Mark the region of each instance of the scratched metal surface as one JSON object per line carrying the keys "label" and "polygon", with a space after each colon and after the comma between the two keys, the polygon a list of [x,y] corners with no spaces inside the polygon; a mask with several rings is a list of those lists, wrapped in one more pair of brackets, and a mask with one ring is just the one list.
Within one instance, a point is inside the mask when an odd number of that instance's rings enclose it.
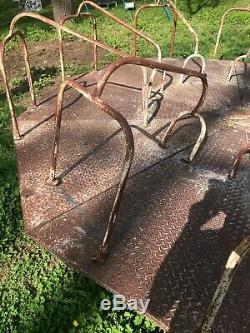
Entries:
{"label": "scratched metal surface", "polygon": [[[238,112],[242,104],[248,105],[248,80],[242,76],[235,76],[230,83],[226,82],[230,62],[211,61],[207,63],[209,90],[202,112],[207,122],[209,138],[191,166],[180,161],[191,149],[183,149],[192,143],[198,134],[198,126],[185,122],[170,141],[167,149],[163,149],[145,135],[144,130],[151,134],[157,133],[175,113],[191,109],[199,97],[200,87],[198,81],[191,78],[183,85],[179,85],[180,75],[174,75],[163,96],[156,95],[155,106],[161,101],[158,113],[146,130],[143,126],[143,117],[141,113],[141,98],[139,88],[141,84],[141,69],[130,65],[122,68],[110,78],[111,82],[104,91],[103,98],[125,116],[133,127],[136,154],[119,215],[109,257],[104,265],[93,264],[92,259],[100,243],[111,206],[124,152],[124,141],[117,125],[74,91],[68,90],[63,118],[58,174],[63,175],[63,183],[56,187],[47,185],[46,181],[49,171],[55,100],[53,94],[35,110],[28,110],[18,118],[21,132],[27,134],[16,145],[22,203],[26,230],[36,241],[48,248],[66,262],[114,293],[124,294],[128,298],[151,298],[148,313],[160,326],[173,332],[192,332],[202,317],[215,289],[230,249],[248,232],[250,227],[249,196],[250,174],[245,160],[235,181],[228,181],[227,175],[236,153],[247,142],[243,130],[231,126],[227,118]],[[213,326],[213,332],[250,332],[250,309],[249,258],[238,272]],[[78,79],[91,90],[100,73],[89,74]],[[174,63],[181,64],[176,60],[170,60]]]}

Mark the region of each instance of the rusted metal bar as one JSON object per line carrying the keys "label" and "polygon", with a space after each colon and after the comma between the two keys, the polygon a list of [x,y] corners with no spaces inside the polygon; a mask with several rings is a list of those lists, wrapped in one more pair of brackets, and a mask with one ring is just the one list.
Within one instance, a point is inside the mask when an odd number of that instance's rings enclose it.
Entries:
{"label": "rusted metal bar", "polygon": [[171,35],[169,50],[169,55],[171,59],[173,56],[174,47],[176,35],[177,29],[177,20],[178,18],[176,14],[174,14],[174,18],[172,30]]}
{"label": "rusted metal bar", "polygon": [[232,62],[229,73],[228,77],[228,81],[230,81],[233,75],[232,73],[235,68],[236,63],[239,61],[243,60],[243,61],[248,58],[250,58],[250,49],[249,49],[247,54],[243,55],[242,55],[238,57]]}
{"label": "rusted metal bar", "polygon": [[[152,8],[163,8],[168,7],[172,9],[174,13],[174,21],[170,44],[170,57],[172,57],[173,53],[177,24],[177,19],[180,18],[183,22],[189,29],[194,36],[196,41],[196,47],[198,51],[198,48],[199,40],[197,35],[194,30],[189,23],[185,18],[182,13],[178,10],[176,6],[173,2],[168,0],[167,2],[163,4],[159,1],[157,1],[153,4],[145,4],[138,8],[135,14],[134,19],[134,25],[137,30],[138,22],[138,18],[140,13],[144,10]],[[137,52],[137,37],[134,33],[132,43],[132,53],[135,57],[136,56]]]}
{"label": "rusted metal bar", "polygon": [[[88,42],[97,47],[97,46],[101,48],[111,52],[122,57],[129,55],[124,52],[114,48],[104,43],[99,41],[92,38],[79,33],[72,30],[63,25],[45,17],[36,13],[30,12],[24,12],[15,16],[10,25],[10,33],[13,32],[16,24],[21,18],[26,17],[30,17],[38,20],[44,23],[52,26],[62,33],[62,32],[66,32],[72,35]],[[90,1],[83,1],[79,6],[76,16],[80,15],[82,7],[86,5],[90,5],[115,21],[125,27],[132,32],[137,34],[146,40],[150,43],[156,48],[157,52],[158,60],[161,61],[161,51],[159,47],[153,40],[143,33],[138,31],[133,27],[129,25],[125,22],[116,17]],[[62,43],[58,43],[60,44],[60,55],[61,53],[60,59],[62,75],[64,81],[64,70],[63,55],[62,57],[63,51],[63,47]],[[152,73],[149,82],[145,83],[149,85],[152,81],[155,73]]]}
{"label": "rusted metal bar", "polygon": [[230,172],[229,177],[230,179],[234,178],[241,163],[242,159],[244,155],[250,153],[250,145],[245,146],[247,147],[242,148],[236,157],[234,161],[233,166]]}
{"label": "rusted metal bar", "polygon": [[[63,31],[90,43],[95,46],[97,46],[113,53],[122,57],[129,55],[125,53],[110,46],[91,38],[92,37],[87,37],[70,29],[63,25],[45,17],[39,14],[31,12],[22,12],[14,17],[10,25],[10,30],[9,35],[5,38],[8,40],[9,36],[15,35],[15,25],[21,18],[26,17],[30,17],[38,20],[46,24],[50,25],[54,27],[59,31]],[[4,53],[6,41],[1,46],[1,58],[0,56],[1,69],[4,79],[5,86],[7,98],[11,115],[14,139],[19,139],[21,138],[16,117],[16,113],[11,95],[9,84],[7,79],[5,67],[4,62]],[[64,79],[64,65],[62,57],[61,59],[61,64],[62,76]],[[25,57],[26,67],[30,67],[28,57]],[[25,45],[25,54],[28,54],[26,44]],[[29,79],[29,75],[28,73],[29,85],[33,81]],[[34,104],[36,100],[32,96]]]}
{"label": "rusted metal bar", "polygon": [[32,102],[34,107],[36,104],[36,100],[31,73],[29,59],[26,42],[23,34],[20,30],[16,30],[10,32],[4,39],[0,46],[0,69],[2,74],[5,87],[6,95],[10,111],[14,139],[21,139],[21,137],[18,126],[15,107],[13,101],[9,84],[7,77],[6,68],[5,70],[4,62],[6,46],[11,39],[17,37],[20,39],[21,43],[23,49],[24,59],[27,75]]}
{"label": "rusted metal bar", "polygon": [[230,13],[233,12],[250,12],[250,4],[249,6],[244,8],[240,7],[236,7],[228,9],[224,14],[221,19],[221,21],[219,29],[217,36],[216,43],[214,51],[214,58],[216,58],[217,53],[219,44],[222,31],[226,16]]}
{"label": "rusted metal bar", "polygon": [[170,7],[173,11],[176,16],[185,24],[193,36],[195,40],[195,45],[194,54],[199,54],[199,38],[197,34],[191,25],[181,12],[180,12],[176,6],[171,0],[167,0],[168,4],[169,2]]}
{"label": "rusted metal bar", "polygon": [[[137,29],[138,23],[138,17],[140,13],[140,12],[146,9],[153,8],[164,8],[170,5],[164,4],[144,4],[136,10],[134,18],[134,25],[135,29]],[[133,56],[136,56],[137,54],[137,36],[138,36],[135,32],[132,37],[132,42],[131,49],[132,47],[132,52],[131,52]]]}
{"label": "rusted metal bar", "polygon": [[[154,69],[149,80],[148,87],[146,84],[145,87],[145,92],[144,90],[145,95],[145,99],[143,100],[143,104],[142,106],[143,110],[147,110],[149,105],[144,103],[149,100],[151,95],[152,87],[153,80],[156,74],[156,72]],[[134,26],[137,30],[138,22],[138,17],[141,11],[146,9],[153,8],[164,8],[169,5],[163,4],[145,4],[140,7],[137,10],[134,17]],[[135,57],[137,54],[137,34],[134,33],[132,37],[132,46],[131,44],[132,53]],[[162,82],[163,83],[164,81],[165,73],[163,71]],[[147,81],[146,73],[143,73],[144,77],[144,81],[146,79]],[[145,118],[145,125],[147,125],[147,118]],[[161,61],[161,58],[157,60]]]}
{"label": "rusted metal bar", "polygon": [[202,94],[199,101],[194,109],[191,113],[193,114],[198,112],[198,108],[199,109],[203,103],[206,95],[207,89],[207,81],[206,74],[203,74],[194,70],[189,69],[176,66],[165,63],[158,62],[153,60],[145,59],[137,57],[125,57],[108,66],[102,76],[98,81],[95,91],[95,96],[101,96],[104,89],[106,83],[108,79],[112,74],[115,71],[120,67],[127,64],[132,64],[159,70],[172,72],[175,73],[182,74],[199,78],[202,82],[203,86]]}
{"label": "rusted metal bar", "polygon": [[104,261],[107,255],[110,242],[121,202],[134,154],[134,143],[132,131],[125,118],[117,111],[108,104],[104,102],[98,97],[90,94],[78,83],[72,80],[68,80],[61,84],[57,99],[57,103],[55,119],[55,132],[53,146],[52,163],[50,171],[50,182],[53,184],[58,184],[56,176],[56,171],[58,154],[60,135],[61,121],[62,117],[63,101],[64,92],[67,87],[70,87],[76,90],[86,98],[97,106],[101,110],[108,114],[119,123],[123,131],[126,143],[126,152],[124,160],[119,184],[116,193],[103,240],[102,244],[96,258],[99,261]]}
{"label": "rusted metal bar", "polygon": [[[145,33],[141,32],[135,28],[119,18],[113,15],[109,12],[94,3],[94,2],[86,0],[81,3],[78,8],[77,13],[78,14],[80,13],[83,6],[87,5],[93,7],[104,15],[110,18],[127,29],[133,33],[132,38],[133,36],[134,35],[139,36],[154,46],[157,52],[157,57],[158,61],[161,61],[162,56],[161,54],[161,50],[158,44],[150,37],[145,34]],[[147,87],[144,92],[145,94],[147,91],[147,95],[145,95],[146,99],[142,100],[145,102],[145,101],[150,99],[152,87],[152,83],[154,79],[156,72],[154,69],[149,79],[149,81],[147,78],[144,72],[143,74],[143,78],[148,81],[143,84]],[[148,104],[147,106],[144,102],[143,105],[143,109],[148,109]]]}
{"label": "rusted metal bar", "polygon": [[225,269],[222,275],[219,283],[214,294],[212,301],[208,308],[206,316],[196,333],[207,333],[211,332],[211,328],[218,312],[223,301],[229,288],[233,278],[240,264],[249,251],[250,249],[250,235],[247,235],[231,253],[229,257],[225,266]]}
{"label": "rusted metal bar", "polygon": [[[204,119],[198,114],[199,110],[204,102],[206,96],[207,90],[207,82],[206,75],[196,71],[163,63],[160,63],[152,60],[144,59],[136,57],[130,57],[126,58],[123,58],[112,64],[108,66],[102,76],[100,77],[95,90],[94,93],[95,96],[101,97],[106,84],[110,76],[120,67],[127,64],[132,64],[159,70],[182,74],[189,76],[193,76],[198,78],[202,81],[203,87],[202,93],[200,98],[195,108],[191,111],[185,112],[180,114],[175,117],[168,128],[161,144],[162,147],[165,147],[167,140],[170,136],[172,129],[177,121],[185,116],[192,116],[196,117],[200,120],[201,126],[201,132],[197,141],[191,153],[188,161],[191,162],[196,154],[203,141],[205,137],[206,131],[206,125]],[[147,114],[144,114],[144,119],[147,119]],[[143,99],[147,93],[143,92]],[[146,88],[143,86],[142,91]]]}
{"label": "rusted metal bar", "polygon": [[159,46],[152,38],[145,34],[146,33],[141,32],[134,27],[130,25],[126,22],[115,16],[101,7],[94,3],[94,2],[86,0],[81,3],[78,8],[77,13],[78,14],[80,13],[83,6],[86,5],[90,6],[101,12],[101,13],[110,18],[124,27],[130,31],[138,36],[139,36],[147,41],[152,44],[155,48],[157,52],[158,61],[161,61],[161,50]]}
{"label": "rusted metal bar", "polygon": [[128,56],[128,54],[124,52],[110,46],[104,43],[94,39],[90,37],[88,37],[73,30],[61,24],[34,12],[22,12],[15,16],[12,21],[10,25],[10,32],[13,32],[14,29],[16,24],[21,18],[26,17],[30,17],[49,25],[50,25],[56,28],[74,36],[86,41],[93,45],[97,45],[99,47],[122,57],[124,56]]}
{"label": "rusted metal bar", "polygon": [[[175,16],[173,28],[171,36],[170,47],[170,57],[172,57],[173,53],[175,39],[176,33],[177,19],[179,18],[187,27],[191,33],[194,37],[195,41],[195,46],[194,53],[187,58],[185,60],[183,67],[186,67],[187,63],[193,58],[198,58],[202,61],[201,72],[204,73],[205,71],[205,60],[203,56],[199,54],[199,38],[197,34],[193,28],[176,6],[171,0],[167,0],[166,4],[162,4],[159,0],[154,4],[147,4],[143,5],[139,8],[137,10],[135,14],[134,23],[135,28],[137,29],[138,21],[138,17],[141,11],[146,9],[153,8],[158,8],[156,7],[163,8],[167,7],[171,8]],[[133,55],[136,55],[137,45],[137,37],[134,33],[133,38],[133,44],[132,48],[133,52]],[[184,77],[185,76],[181,75],[181,83],[185,82],[184,81]]]}
{"label": "rusted metal bar", "polygon": [[[205,60],[203,56],[199,54],[195,54],[195,53],[191,55],[185,59],[183,66],[183,68],[185,68],[187,64],[191,59],[198,58],[201,60],[202,64],[201,69],[201,73],[204,73],[205,71]],[[180,80],[181,84],[183,84],[185,80],[185,78],[183,74],[182,73]]]}
{"label": "rusted metal bar", "polygon": [[[64,18],[60,23],[60,24],[64,25],[66,21],[75,19],[81,17],[87,17],[91,19],[92,20],[93,28],[93,38],[96,42],[97,38],[97,25],[95,16],[88,12],[84,12],[75,15],[71,15]],[[62,30],[58,28],[59,42],[59,50],[60,56],[61,70],[62,80],[63,82],[65,78],[64,67],[64,50],[63,37]],[[94,69],[96,72],[97,68],[97,46],[95,43],[93,46],[93,63]]]}
{"label": "rusted metal bar", "polygon": [[193,160],[199,149],[205,138],[206,132],[206,124],[204,118],[198,113],[191,113],[188,111],[184,111],[174,117],[174,118],[171,122],[167,130],[164,135],[161,145],[164,147],[171,136],[174,127],[176,123],[182,119],[186,119],[188,117],[195,117],[199,119],[201,126],[201,130],[198,138],[194,146],[190,155],[187,159],[184,160],[190,164]]}

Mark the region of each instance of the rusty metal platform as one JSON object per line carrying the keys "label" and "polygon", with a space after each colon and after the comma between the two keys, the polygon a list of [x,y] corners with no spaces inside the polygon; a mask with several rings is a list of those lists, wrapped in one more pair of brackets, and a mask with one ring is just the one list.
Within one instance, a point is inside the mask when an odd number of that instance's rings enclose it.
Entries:
{"label": "rusty metal platform", "polygon": [[[53,137],[53,118],[56,100],[53,92],[35,109],[28,110],[18,117],[21,134],[25,134],[24,139],[15,142],[16,146],[22,203],[26,231],[33,238],[70,265],[114,293],[122,294],[129,298],[151,298],[147,314],[163,328],[175,333],[193,332],[203,317],[217,285],[230,250],[250,231],[250,173],[245,160],[235,180],[228,180],[227,176],[239,148],[246,144],[245,128],[232,126],[229,118],[249,109],[250,97],[249,72],[244,72],[243,64],[237,64],[237,75],[228,83],[227,78],[231,63],[226,61],[208,61],[206,67],[208,78],[208,96],[202,108],[202,114],[206,120],[208,129],[208,138],[192,164],[183,163],[181,159],[188,154],[198,135],[198,125],[190,127],[190,120],[182,122],[166,149],[160,148],[149,136],[161,136],[162,126],[177,113],[193,108],[200,95],[200,86],[195,78],[188,79],[184,85],[180,85],[180,74],[168,76],[164,95],[157,93],[151,107],[155,117],[146,129],[143,125],[143,116],[141,112],[141,86],[142,76],[140,68],[132,65],[123,66],[111,77],[102,97],[124,115],[132,127],[135,141],[135,156],[116,225],[109,255],[104,265],[91,261],[101,241],[114,197],[124,152],[124,141],[116,123],[107,116],[99,113],[95,106],[70,88],[65,96],[58,167],[58,174],[62,176],[62,183],[57,186],[50,186],[47,181],[52,153],[51,148]],[[247,258],[237,273],[214,323],[212,332],[240,333],[250,331],[250,258]],[[76,80],[92,91],[102,71],[80,77]],[[182,60],[169,60],[165,61],[180,65]]]}

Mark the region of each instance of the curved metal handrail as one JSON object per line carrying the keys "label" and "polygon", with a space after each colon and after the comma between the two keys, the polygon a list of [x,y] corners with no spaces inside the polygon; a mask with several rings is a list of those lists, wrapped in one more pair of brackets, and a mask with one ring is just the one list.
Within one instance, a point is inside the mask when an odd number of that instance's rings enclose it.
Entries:
{"label": "curved metal handrail", "polygon": [[166,144],[169,138],[170,138],[174,127],[177,122],[183,119],[187,119],[187,117],[193,117],[198,118],[199,122],[200,122],[201,130],[197,140],[188,158],[183,159],[185,162],[190,163],[192,162],[205,138],[207,129],[205,121],[203,117],[198,113],[194,113],[186,111],[177,114],[171,122],[167,130],[164,135],[162,142],[162,146],[165,147]]}
{"label": "curved metal handrail", "polygon": [[[174,46],[176,31],[177,21],[178,17],[187,27],[191,33],[194,37],[195,41],[195,48],[193,53],[189,57],[185,59],[183,66],[185,68],[188,62],[193,58],[198,58],[202,61],[201,73],[205,73],[205,61],[204,57],[199,54],[199,38],[197,34],[191,25],[186,19],[183,14],[179,11],[175,4],[170,0],[169,0],[164,4],[161,3],[161,0],[158,0],[156,3],[152,4],[145,4],[138,8],[135,14],[134,21],[134,25],[137,30],[138,21],[138,17],[141,11],[146,9],[153,8],[163,8],[167,7],[171,8],[174,13],[175,19],[174,17],[174,22],[171,36],[170,47],[170,56],[172,57]],[[137,37],[134,33],[133,37],[133,41],[132,46],[133,55],[136,55],[137,45]],[[181,75],[181,83],[185,82],[184,81],[184,75]]]}
{"label": "curved metal handrail", "polygon": [[[15,32],[15,26],[20,19],[24,17],[30,17],[49,25],[53,26],[58,30],[66,32],[72,35],[90,43],[95,46],[97,46],[113,53],[122,57],[125,56],[129,56],[123,52],[90,37],[85,36],[63,25],[41,15],[36,13],[30,12],[22,12],[15,16],[12,21],[10,25],[10,31],[8,36],[12,36]],[[6,78],[5,84],[6,94],[10,110],[13,127],[13,134],[15,139],[20,139],[21,137],[16,117],[16,113],[11,94],[8,81]],[[3,61],[1,65],[2,72],[5,73],[5,67]],[[62,60],[61,67],[62,73],[64,73],[64,65]],[[28,55],[28,53],[26,47],[26,51]],[[28,60],[28,56],[26,59]]]}
{"label": "curved metal handrail", "polygon": [[[123,58],[112,64],[108,66],[103,74],[99,79],[96,87],[94,93],[95,96],[101,97],[106,84],[110,76],[120,67],[124,65],[129,64],[137,65],[154,69],[187,75],[188,76],[193,76],[199,78],[202,82],[203,87],[201,96],[197,104],[193,110],[179,114],[173,119],[166,132],[163,138],[162,142],[160,142],[161,147],[165,147],[165,145],[171,134],[173,128],[176,122],[183,118],[188,116],[192,116],[196,117],[200,120],[201,126],[201,132],[197,141],[189,157],[188,161],[191,162],[196,154],[201,145],[204,140],[206,132],[206,125],[204,120],[198,113],[200,108],[204,102],[206,96],[207,90],[207,80],[206,75],[196,71],[164,63],[160,63],[152,60],[144,59],[136,57],[130,57],[126,58]],[[147,118],[147,114],[145,114],[143,119]]]}
{"label": "curved metal handrail", "polygon": [[56,28],[72,35],[86,41],[93,45],[97,45],[97,46],[113,53],[122,57],[125,56],[129,56],[126,53],[110,46],[104,43],[79,33],[63,25],[43,16],[39,14],[31,12],[22,12],[15,16],[12,21],[10,25],[10,32],[13,32],[14,29],[16,24],[21,18],[26,17],[30,17],[38,20],[46,24],[48,24]]}
{"label": "curved metal handrail", "polygon": [[[192,54],[184,60],[183,68],[185,68],[186,67],[188,62],[192,59],[195,58],[199,58],[201,60],[202,64],[201,69],[201,73],[205,73],[205,65],[206,65],[204,57],[202,55],[193,53],[194,54]],[[183,84],[185,80],[184,76],[182,73],[180,80],[181,84]]]}
{"label": "curved metal handrail", "polygon": [[228,81],[230,81],[233,75],[232,73],[234,68],[235,68],[235,65],[238,61],[243,60],[244,62],[244,59],[250,58],[250,49],[249,49],[247,54],[243,55],[242,55],[238,57],[233,61],[232,62],[229,72],[228,79]]}
{"label": "curved metal handrail", "polygon": [[[138,23],[138,19],[139,13],[143,10],[150,8],[164,8],[169,5],[165,5],[159,4],[161,5],[155,4],[144,4],[136,10],[134,17],[134,25],[135,29],[137,29]],[[133,37],[131,47],[132,51],[132,55],[135,56],[137,55],[137,35],[135,34],[133,34]]]}
{"label": "curved metal handrail", "polygon": [[56,176],[56,171],[58,155],[58,151],[60,138],[60,133],[63,105],[63,99],[64,93],[67,87],[71,87],[97,106],[101,110],[108,114],[119,123],[123,131],[126,143],[126,152],[121,174],[120,180],[109,218],[106,230],[100,250],[96,258],[100,261],[104,261],[106,257],[114,226],[117,216],[130,169],[134,154],[134,143],[132,131],[125,118],[117,111],[108,104],[100,99],[99,97],[91,95],[89,92],[78,83],[72,80],[67,80],[61,84],[57,99],[57,102],[55,118],[55,130],[53,146],[52,162],[50,172],[50,183],[57,185],[58,183]]}
{"label": "curved metal handrail", "polygon": [[[118,23],[133,33],[132,38],[133,36],[134,35],[139,36],[154,46],[157,52],[157,58],[159,62],[161,61],[162,57],[161,50],[158,44],[150,37],[145,34],[145,33],[141,32],[135,28],[119,18],[113,15],[93,2],[88,0],[84,0],[79,6],[77,12],[77,16],[81,11],[83,6],[89,5],[114,21]],[[145,101],[149,100],[151,96],[152,83],[156,74],[156,72],[154,69],[148,80],[146,73],[143,69],[143,76],[145,83],[149,88],[144,100]],[[144,103],[143,108],[144,109],[148,109],[148,105]]]}
{"label": "curved metal handrail", "polygon": [[214,51],[214,58],[216,58],[217,53],[219,44],[222,31],[225,19],[227,15],[231,12],[250,12],[250,4],[249,6],[244,8],[240,7],[236,7],[228,9],[223,15],[221,19],[221,22],[219,30],[217,36],[216,43]]}
{"label": "curved metal handrail", "polygon": [[244,155],[250,153],[250,144],[248,144],[248,145],[240,150],[236,157],[234,161],[233,166],[230,172],[229,177],[230,179],[234,178],[236,174],[241,163],[242,159]]}
{"label": "curved metal handrail", "polygon": [[[182,21],[188,28],[191,33],[194,37],[195,41],[195,47],[194,54],[198,54],[199,44],[199,38],[197,34],[191,25],[186,19],[183,14],[179,11],[175,4],[170,0],[167,0],[166,4],[161,4],[160,0],[159,0],[154,4],[147,4],[143,5],[139,8],[137,10],[135,14],[134,21],[135,28],[137,28],[138,20],[139,13],[143,10],[150,8],[155,8],[159,7],[160,8],[170,7],[173,11],[176,17],[182,20]],[[134,35],[133,54],[136,55],[136,45],[137,39]]]}
{"label": "curved metal handrail", "polygon": [[241,263],[250,250],[250,234],[242,240],[230,254],[226,263],[225,268],[215,292],[211,303],[208,308],[206,316],[202,322],[198,330],[196,330],[196,333],[207,333],[211,332],[211,328],[223,301],[230,286],[234,276]]}
{"label": "curved metal handrail", "polygon": [[[16,24],[21,18],[26,17],[30,17],[38,20],[44,23],[52,26],[56,28],[60,33],[65,32],[88,42],[97,47],[97,46],[110,52],[122,57],[129,55],[122,51],[121,51],[95,39],[95,38],[88,37],[73,30],[63,25],[45,17],[39,14],[31,12],[22,12],[14,17],[10,25],[10,33],[13,33]],[[158,56],[158,60],[161,60],[161,51],[159,47],[152,39],[148,37],[143,33],[138,31],[134,28],[118,18],[103,9],[90,1],[83,1],[79,6],[76,16],[80,15],[82,7],[86,5],[89,5],[100,11],[105,15],[111,18],[118,23],[122,25],[132,32],[137,34],[155,46]],[[64,80],[64,68],[62,51],[62,42],[60,45],[61,52],[60,59],[62,76]],[[16,118],[16,114],[13,106],[12,118],[12,122],[17,124],[14,126],[18,129]],[[150,78],[145,85],[149,85],[152,81],[155,73],[152,73]],[[146,79],[145,74],[143,79]],[[8,89],[7,85],[6,87],[7,91]]]}
{"label": "curved metal handrail", "polygon": [[[86,17],[91,19],[92,20],[93,28],[93,38],[96,42],[97,38],[97,24],[96,19],[94,15],[88,12],[84,12],[74,15],[70,15],[66,17],[62,20],[61,19],[60,24],[64,25],[66,21],[79,18],[80,17]],[[59,50],[60,56],[61,70],[62,80],[63,82],[65,78],[64,67],[64,55],[63,57],[64,50],[63,37],[62,30],[60,29],[58,30],[59,40]],[[97,68],[97,46],[95,43],[93,46],[93,61],[94,69],[96,72]]]}
{"label": "curved metal handrail", "polygon": [[5,84],[6,96],[10,110],[12,125],[14,139],[21,139],[21,137],[18,126],[15,109],[7,76],[6,70],[4,65],[4,61],[6,45],[15,37],[18,36],[21,42],[23,50],[24,58],[25,65],[26,69],[30,92],[33,106],[36,106],[36,100],[31,73],[26,41],[23,34],[20,30],[16,30],[10,32],[4,39],[2,43],[0,43],[0,70],[2,73],[4,84]]}
{"label": "curved metal handrail", "polygon": [[124,27],[133,33],[139,36],[147,41],[152,44],[155,48],[157,52],[157,55],[158,61],[161,61],[161,50],[159,46],[152,38],[148,36],[144,33],[139,31],[135,28],[119,18],[113,15],[109,12],[99,6],[93,2],[88,0],[84,0],[79,6],[77,12],[77,16],[81,11],[81,10],[84,5],[88,5],[94,8],[99,11],[106,16],[110,18]]}
{"label": "curved metal handrail", "polygon": [[163,63],[152,60],[135,57],[125,57],[113,63],[108,66],[103,74],[99,79],[95,91],[95,95],[100,97],[104,89],[106,83],[111,74],[115,71],[120,67],[127,64],[132,64],[159,70],[172,72],[175,73],[182,74],[199,78],[202,82],[203,88],[201,96],[195,108],[191,112],[192,114],[196,113],[203,103],[205,99],[207,90],[207,81],[206,74],[201,73],[194,70],[189,69]]}

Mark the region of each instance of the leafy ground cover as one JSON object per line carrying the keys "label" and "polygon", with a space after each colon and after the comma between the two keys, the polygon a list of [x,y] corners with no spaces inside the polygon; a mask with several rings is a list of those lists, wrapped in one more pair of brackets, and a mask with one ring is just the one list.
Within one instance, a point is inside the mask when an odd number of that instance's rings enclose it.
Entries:
{"label": "leafy ground cover", "polygon": [[[103,312],[99,310],[100,300],[105,297],[112,298],[110,294],[67,266],[45,250],[37,245],[24,234],[18,184],[14,147],[10,129],[8,108],[0,79],[0,332],[4,333],[13,332],[19,333],[48,332],[106,332],[115,333],[160,332],[149,320],[133,312]],[[249,4],[249,0],[202,0],[178,0],[177,4],[198,32],[201,40],[200,53],[206,57],[211,57],[215,42],[216,34],[221,16],[226,9],[236,5],[245,6]],[[37,56],[43,59],[42,63],[34,62],[32,70],[37,91],[45,89],[54,82],[59,74],[57,59],[52,57],[42,43],[51,46],[55,44],[56,32],[52,29],[29,19],[21,22],[20,27],[25,32],[35,60]],[[219,50],[219,58],[230,59],[245,52],[249,46],[250,28],[250,17],[246,14],[233,14],[227,21]],[[167,56],[168,46],[171,27],[163,10],[158,9],[150,11],[145,11],[139,19],[139,29],[145,31],[157,41],[163,50],[163,56]],[[98,29],[101,39],[113,46],[118,47],[128,52],[130,47],[130,34],[108,19],[97,13],[98,19]],[[11,71],[14,97],[19,113],[24,109],[27,89],[27,84],[17,67]],[[176,42],[175,55],[181,57],[192,53],[194,44],[191,36],[183,25],[179,24]],[[0,39],[7,34],[7,27],[12,17],[19,12],[19,8],[11,1],[0,0]],[[90,69],[90,63],[82,65],[80,53],[73,59],[67,59],[67,69],[69,75],[86,71]],[[78,21],[71,24],[75,29],[91,35],[91,24],[87,21]],[[124,11],[123,6],[121,5],[111,11],[132,24],[132,14]],[[154,50],[145,43],[140,40],[139,45],[139,54],[143,56],[154,56]],[[12,43],[10,47],[10,64],[21,64],[14,51]],[[100,66],[114,59],[109,54],[100,54]],[[47,5],[43,11],[44,16],[52,17],[51,7]],[[50,63],[46,63],[46,57],[52,59]],[[75,42],[68,39],[69,44]]]}

